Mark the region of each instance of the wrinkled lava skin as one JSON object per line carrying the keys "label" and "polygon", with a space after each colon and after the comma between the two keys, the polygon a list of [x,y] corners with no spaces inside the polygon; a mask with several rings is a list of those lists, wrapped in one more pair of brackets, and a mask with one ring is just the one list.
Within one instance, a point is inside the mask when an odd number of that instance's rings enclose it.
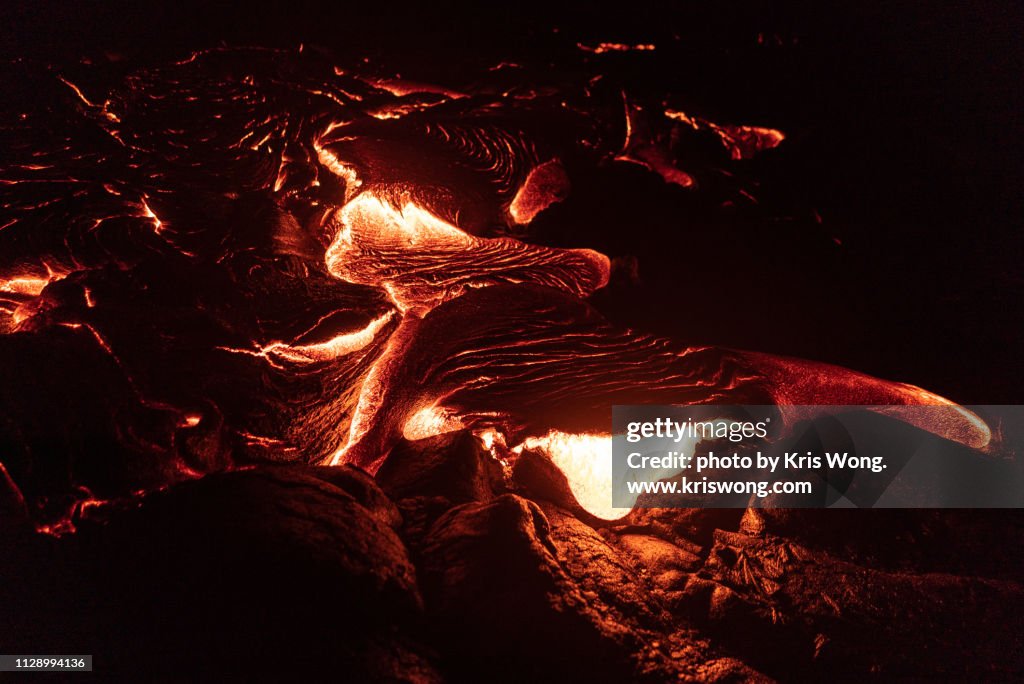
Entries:
{"label": "wrinkled lava skin", "polygon": [[510,445],[551,430],[591,434],[606,431],[612,404],[693,404],[778,405],[788,423],[816,417],[805,408],[823,404],[881,405],[899,418],[898,405],[922,404],[948,408],[948,423],[919,426],[978,449],[989,444],[990,430],[975,415],[917,387],[883,381],[830,365],[713,347],[689,348],[664,339],[615,328],[579,299],[532,286],[498,286],[472,291],[430,312],[422,319],[411,317],[398,329],[378,363],[380,370],[364,388],[363,411],[374,415],[362,416],[342,459],[373,469],[395,445],[413,413],[423,408],[456,418],[457,426],[477,430],[495,428],[508,437]]}
{"label": "wrinkled lava skin", "polygon": [[[157,66],[86,64],[58,67],[21,59],[0,66],[0,88],[16,96],[0,103],[0,545],[0,602],[11,607],[0,640],[24,650],[66,648],[63,638],[101,654],[108,671],[129,677],[148,667],[184,677],[250,674],[256,680],[322,675],[326,664],[365,681],[766,681],[830,675],[1018,676],[1024,595],[1014,557],[990,553],[994,547],[1020,548],[1018,518],[919,511],[737,511],[638,509],[613,520],[586,508],[574,489],[581,475],[527,445],[549,433],[603,438],[614,403],[774,404],[786,424],[809,418],[798,405],[881,404],[890,418],[912,421],[900,406],[928,404],[947,412],[940,427],[917,425],[977,451],[988,447],[993,432],[977,416],[924,389],[834,365],[717,345],[712,330],[684,339],[625,326],[615,303],[649,275],[631,247],[649,237],[629,220],[644,214],[644,189],[680,194],[706,206],[774,217],[779,198],[759,205],[760,181],[789,134],[751,121],[722,122],[606,84],[591,57],[653,50],[648,44],[578,44],[581,66],[554,85],[515,64],[497,64],[462,89],[405,81],[366,61],[342,63],[309,49],[217,48]],[[704,228],[681,221],[656,237],[681,265],[718,256],[686,251]],[[597,220],[572,203],[586,183],[603,188]],[[1004,630],[981,646],[963,638],[999,623]],[[657,302],[686,317],[675,291]],[[715,299],[714,284],[687,297]],[[267,656],[239,665],[237,653]]]}
{"label": "wrinkled lava skin", "polygon": [[[417,412],[442,411],[453,427],[494,428],[515,442],[551,429],[599,432],[611,403],[947,403],[927,392],[829,367],[707,347],[688,347],[607,324],[582,300],[609,284],[612,263],[580,236],[581,249],[539,245],[529,226],[538,215],[572,195],[572,168],[630,164],[695,193],[724,166],[784,144],[785,133],[757,127],[719,125],[674,109],[652,114],[621,92],[605,92],[587,80],[552,93],[521,85],[498,91],[484,80],[470,93],[364,74],[300,52],[242,49],[198,52],[183,61],[114,77],[98,69],[82,81],[28,62],[8,64],[4,76],[12,89],[35,88],[39,94],[3,130],[7,152],[1,188],[5,216],[0,237],[0,337],[5,419],[1,432],[9,474],[44,519],[65,514],[75,499],[123,496],[211,472],[264,461],[351,462],[372,468],[384,458]],[[714,151],[682,156],[691,138]],[[965,439],[977,447],[988,438],[978,433]],[[54,426],[53,415],[76,416]]]}

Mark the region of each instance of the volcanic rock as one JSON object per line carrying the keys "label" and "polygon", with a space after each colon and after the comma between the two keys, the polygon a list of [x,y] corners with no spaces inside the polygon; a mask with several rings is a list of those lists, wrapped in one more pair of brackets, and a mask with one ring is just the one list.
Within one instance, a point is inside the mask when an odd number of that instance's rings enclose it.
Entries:
{"label": "volcanic rock", "polygon": [[489,455],[479,440],[467,431],[458,431],[414,441],[402,441],[393,449],[376,474],[377,484],[396,501],[412,496],[440,496],[454,503],[488,500],[503,490],[503,478],[500,464]]}
{"label": "volcanic rock", "polygon": [[699,556],[692,552],[653,536],[636,534],[627,534],[618,537],[618,545],[622,548],[649,572],[655,584],[666,590],[679,589],[684,585],[690,573],[698,568],[702,562]]}
{"label": "volcanic rock", "polygon": [[709,660],[705,650],[677,635],[660,606],[647,595],[644,584],[598,533],[555,505],[541,507],[514,494],[503,495],[487,503],[471,503],[452,509],[434,524],[423,549],[422,582],[429,615],[443,631],[447,662],[461,678],[518,681],[531,676],[546,681],[566,679],[577,681],[658,681],[696,678],[698,669]]}
{"label": "volcanic rock", "polygon": [[[870,674],[897,677],[928,674],[940,678],[975,676],[1015,678],[1024,673],[1024,660],[1021,656],[1024,589],[1019,582],[931,573],[893,572],[864,567],[775,537],[760,538],[720,531],[701,574],[687,586],[687,593],[706,608],[710,628],[751,663],[781,677],[820,676],[864,677]],[[964,634],[986,633],[986,639],[964,639]]]}
{"label": "volcanic rock", "polygon": [[101,666],[106,673],[212,673],[278,681],[295,673],[334,670],[359,681],[438,681],[429,652],[419,639],[422,615],[415,570],[393,528],[397,511],[362,473],[338,468],[323,480],[324,470],[299,467],[276,467],[214,475],[143,498],[136,510],[114,517],[104,526],[81,525],[78,534],[52,547],[38,578],[3,574],[3,604],[10,606],[0,639],[14,651],[59,650],[74,642],[82,652],[109,654]]}

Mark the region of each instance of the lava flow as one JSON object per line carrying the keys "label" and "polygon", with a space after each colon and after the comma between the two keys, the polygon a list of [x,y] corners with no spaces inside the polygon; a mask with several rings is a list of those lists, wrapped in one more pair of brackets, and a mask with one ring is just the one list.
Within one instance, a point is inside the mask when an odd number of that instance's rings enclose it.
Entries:
{"label": "lava flow", "polygon": [[[620,517],[604,501],[608,408],[615,403],[763,403],[780,405],[787,420],[802,419],[784,407],[802,404],[953,404],[917,388],[870,378],[838,367],[674,341],[609,323],[587,299],[608,286],[619,263],[596,249],[602,244],[645,239],[628,225],[585,225],[573,216],[576,181],[638,165],[680,192],[709,192],[731,203],[756,191],[729,167],[784,145],[784,133],[766,127],[721,124],[584,80],[568,80],[561,89],[430,86],[344,66],[301,52],[223,49],[116,78],[97,69],[74,77],[24,63],[8,65],[6,78],[33,82],[50,101],[13,118],[3,131],[9,155],[0,177],[4,215],[0,232],[0,358],[5,375],[4,464],[47,530],[85,490],[107,500],[258,462],[353,463],[374,472],[399,442],[464,429],[501,438],[507,463],[526,451],[542,452],[566,477],[580,505],[598,517]],[[989,429],[971,414],[958,409],[940,433],[977,449],[986,446]],[[644,44],[580,46],[586,55],[649,49]],[[75,416],[56,430],[38,417],[55,411]],[[559,239],[545,237],[553,225],[564,225]]]}
{"label": "lava flow", "polygon": [[[129,11],[24,3],[9,13],[14,57],[0,68],[0,298],[0,650],[12,654],[92,654],[96,676],[113,681],[588,682],[740,682],[1024,679],[1020,406],[961,406],[1011,396],[1019,308],[1009,160],[1014,154],[1008,122],[1009,58],[982,64],[982,43],[1019,42],[1005,14],[886,6],[884,27],[871,10],[736,7],[729,3],[635,3],[603,14],[592,7],[342,3],[274,9],[140,6]],[[625,443],[651,479],[634,482],[611,451]],[[657,421],[622,418],[643,404]]]}

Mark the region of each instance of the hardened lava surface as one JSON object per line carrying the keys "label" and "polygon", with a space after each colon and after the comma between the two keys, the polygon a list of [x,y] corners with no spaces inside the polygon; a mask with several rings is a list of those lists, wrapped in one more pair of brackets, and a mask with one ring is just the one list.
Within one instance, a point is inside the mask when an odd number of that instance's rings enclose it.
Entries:
{"label": "hardened lava surface", "polygon": [[[557,75],[503,62],[456,86],[407,81],[365,60],[335,60],[318,51],[220,47],[160,65],[4,63],[0,150],[0,533],[11,550],[0,563],[6,651],[94,651],[110,671],[128,673],[153,662],[170,672],[246,672],[257,678],[330,665],[365,680],[743,681],[812,676],[1020,674],[1022,591],[1014,558],[993,558],[985,549],[1020,545],[1020,519],[986,513],[789,511],[609,510],[594,498],[594,459],[604,458],[611,404],[774,404],[786,421],[810,418],[786,407],[829,404],[940,405],[951,411],[938,434],[969,449],[985,449],[994,435],[985,422],[928,390],[831,365],[717,345],[712,330],[681,336],[630,326],[628,295],[647,275],[640,255],[663,249],[681,271],[714,258],[727,271],[730,254],[709,255],[706,228],[684,217],[652,236],[640,229],[647,207],[667,197],[764,226],[789,202],[761,188],[789,134],[758,121],[719,121],[688,110],[678,96],[642,97],[601,77],[601,56],[653,50],[653,45],[577,45],[578,64]],[[786,205],[806,223],[779,247],[805,240],[826,263],[838,241],[826,238],[813,210]],[[688,305],[666,290],[661,304],[685,320]],[[715,300],[713,284],[685,298]]]}

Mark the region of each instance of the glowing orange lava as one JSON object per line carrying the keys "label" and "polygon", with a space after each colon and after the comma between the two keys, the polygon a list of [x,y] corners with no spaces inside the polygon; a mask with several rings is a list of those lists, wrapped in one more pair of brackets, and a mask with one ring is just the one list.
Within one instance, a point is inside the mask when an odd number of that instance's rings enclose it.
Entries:
{"label": "glowing orange lava", "polygon": [[564,199],[568,192],[569,180],[558,160],[550,160],[532,168],[525,181],[510,204],[509,212],[515,223],[522,225],[530,223],[539,213],[553,204]]}
{"label": "glowing orange lava", "polygon": [[49,278],[23,277],[21,278],[13,278],[6,280],[0,282],[0,291],[26,295],[37,296],[41,294],[44,288],[53,281]]}
{"label": "glowing orange lava", "polygon": [[374,285],[386,289],[399,311],[422,314],[435,306],[468,290],[498,283],[534,283],[585,296],[607,283],[610,271],[609,258],[590,249],[558,249],[532,245],[509,238],[480,238],[469,235],[409,201],[399,209],[365,191],[338,210],[333,222],[336,232],[325,258],[328,269],[334,275],[349,282]]}
{"label": "glowing orange lava", "polygon": [[654,51],[657,47],[653,44],[648,43],[640,44],[632,44],[609,42],[602,42],[595,45],[588,45],[581,43],[577,43],[577,47],[581,50],[597,54],[619,52],[645,52]]}
{"label": "glowing orange lava", "polygon": [[669,118],[681,122],[698,131],[707,130],[717,135],[723,146],[728,149],[733,160],[750,159],[759,152],[776,147],[785,140],[785,134],[778,130],[764,127],[741,125],[722,125],[693,116],[679,110],[667,109],[664,114]]}
{"label": "glowing orange lava", "polygon": [[229,351],[267,357],[273,355],[295,363],[309,363],[327,361],[358,351],[370,344],[380,330],[392,319],[394,312],[388,312],[370,322],[365,328],[356,331],[340,334],[320,343],[297,345],[278,342],[262,347],[257,351],[228,348],[223,349]]}
{"label": "glowing orange lava", "polygon": [[[102,104],[61,75],[58,89],[76,113],[115,138],[128,156],[101,162],[95,178],[84,172],[83,156],[59,179],[57,156],[26,157],[4,168],[0,185],[59,183],[55,196],[28,197],[0,227],[6,250],[33,243],[18,231],[68,194],[92,212],[51,219],[36,230],[68,228],[53,240],[54,266],[16,254],[6,261],[0,285],[0,332],[21,335],[29,318],[84,338],[113,360],[137,404],[167,412],[162,421],[181,443],[214,432],[229,434],[230,449],[252,447],[263,456],[354,464],[373,472],[401,439],[416,440],[457,430],[471,430],[496,459],[538,452],[563,472],[580,507],[602,520],[620,520],[632,509],[612,506],[612,435],[604,433],[609,405],[636,403],[773,403],[788,424],[821,415],[823,404],[860,405],[977,449],[987,448],[993,433],[976,414],[928,391],[823,364],[715,347],[695,346],[613,325],[586,298],[609,283],[612,262],[596,250],[547,247],[506,236],[526,234],[568,207],[569,173],[588,159],[634,163],[678,188],[695,189],[706,177],[680,158],[696,136],[723,177],[745,160],[781,145],[787,136],[775,128],[717,123],[622,91],[608,111],[606,95],[584,104],[601,73],[574,95],[553,87],[512,88],[506,84],[467,92],[395,78],[357,75],[329,65],[327,78],[295,88],[318,105],[304,114],[277,105],[293,97],[264,95],[247,61],[242,86],[202,111],[203,132],[182,143],[178,137],[196,122],[130,126],[132,106],[155,117],[170,102],[193,102],[188,78],[176,83],[173,98],[132,81]],[[174,407],[156,385],[166,373],[142,372],[115,318],[151,297],[168,297],[170,326],[206,328],[202,351],[255,379],[241,387],[267,391],[230,416],[232,401],[190,392]],[[188,286],[165,296],[146,279],[149,266],[165,255],[163,242],[185,255],[202,254],[186,274],[218,273],[216,283],[238,285],[245,298],[188,300]],[[198,375],[211,363],[192,343],[176,348],[168,335],[140,336],[155,359],[184,357],[198,368],[195,385],[221,386],[231,380]],[[652,43],[601,42],[570,47],[580,62],[613,64],[631,53],[657,50]],[[220,168],[222,158],[244,178],[196,199],[167,189]],[[251,219],[273,225],[246,235],[220,234],[218,224]],[[210,471],[179,458],[167,470],[192,479]],[[211,115],[243,121],[226,136],[215,135]],[[335,315],[355,312],[362,327],[337,332]],[[589,237],[606,245],[607,231],[631,231],[633,227],[596,225]],[[293,228],[302,249],[282,251],[280,236]],[[223,312],[243,301],[257,310],[236,320]],[[70,517],[39,529],[55,535],[73,530]],[[564,119],[533,119],[551,99]],[[101,504],[90,495],[78,503],[78,513]],[[195,53],[177,66],[199,63],[209,51]],[[315,449],[294,436],[318,433]],[[644,197],[627,197],[632,207],[645,212]],[[131,173],[107,176],[122,165]],[[503,62],[495,70],[521,67]]]}

